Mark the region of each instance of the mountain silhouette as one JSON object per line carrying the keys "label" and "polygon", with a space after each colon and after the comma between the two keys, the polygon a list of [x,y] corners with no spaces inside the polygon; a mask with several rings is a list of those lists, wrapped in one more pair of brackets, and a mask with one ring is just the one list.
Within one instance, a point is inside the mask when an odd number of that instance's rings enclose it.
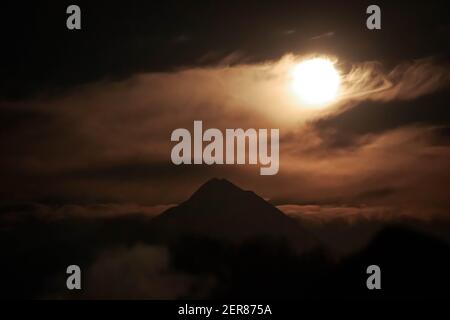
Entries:
{"label": "mountain silhouette", "polygon": [[272,238],[286,240],[297,248],[310,248],[316,241],[305,231],[298,222],[290,218],[274,206],[251,191],[243,190],[227,180],[214,178],[204,184],[186,201],[175,207],[169,209],[154,219],[154,231],[161,237],[167,239],[185,236],[203,237],[238,242],[255,238]]}

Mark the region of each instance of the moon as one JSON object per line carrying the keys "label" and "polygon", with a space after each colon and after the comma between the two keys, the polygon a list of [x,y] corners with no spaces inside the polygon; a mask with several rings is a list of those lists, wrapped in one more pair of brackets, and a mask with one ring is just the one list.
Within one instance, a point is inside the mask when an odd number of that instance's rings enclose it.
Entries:
{"label": "moon", "polygon": [[339,73],[334,66],[334,64],[331,60],[324,58],[315,58],[311,59],[305,60],[294,66],[292,70],[292,88],[294,92],[298,97],[302,104],[309,107],[320,108],[324,107],[335,101],[339,91],[341,80],[340,74]]}

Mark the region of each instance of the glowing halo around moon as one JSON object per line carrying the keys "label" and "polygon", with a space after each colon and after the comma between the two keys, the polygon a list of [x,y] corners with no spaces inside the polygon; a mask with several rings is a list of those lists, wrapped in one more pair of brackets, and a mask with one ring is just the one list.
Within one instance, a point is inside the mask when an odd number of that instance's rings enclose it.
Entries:
{"label": "glowing halo around moon", "polygon": [[341,82],[341,78],[339,73],[334,66],[334,64],[331,60],[324,58],[315,58],[302,61],[293,67],[292,72],[292,89],[303,105],[315,108],[323,108],[335,101],[339,92]]}

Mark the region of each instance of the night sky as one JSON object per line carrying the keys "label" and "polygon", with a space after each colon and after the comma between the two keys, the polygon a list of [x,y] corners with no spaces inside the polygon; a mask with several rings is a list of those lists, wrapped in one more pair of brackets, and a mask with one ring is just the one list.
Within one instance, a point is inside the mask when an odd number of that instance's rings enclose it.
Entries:
{"label": "night sky", "polygon": [[[125,217],[136,214],[152,217],[185,200],[204,182],[214,177],[225,178],[245,189],[253,191],[291,217],[315,222],[342,219],[390,220],[404,217],[428,221],[448,221],[450,205],[450,91],[450,20],[445,1],[378,1],[382,14],[382,30],[368,30],[366,9],[371,1],[130,1],[75,1],[81,8],[82,30],[67,30],[65,9],[72,1],[3,2],[1,6],[0,156],[0,218],[8,229],[29,214],[46,219],[72,218]],[[172,131],[178,128],[193,130],[193,120],[202,120],[206,128],[280,128],[280,171],[274,176],[260,176],[258,167],[247,165],[174,165],[170,158]],[[339,101],[321,110],[305,108],[289,91],[289,72],[300,60],[311,56],[331,57],[342,78],[342,95]]]}
{"label": "night sky", "polygon": [[[450,119],[448,108],[448,14],[440,2],[432,3],[382,4],[382,29],[373,31],[365,28],[367,3],[287,2],[246,1],[150,2],[94,2],[79,3],[82,10],[82,30],[70,31],[65,28],[65,2],[35,2],[26,6],[10,3],[2,11],[3,49],[1,91],[2,202],[63,202],[80,204],[125,202],[149,205],[165,205],[180,202],[209,177],[222,176],[230,178],[250,189],[255,189],[278,204],[364,204],[366,195],[377,205],[423,205],[425,210],[437,205],[436,212],[448,209],[448,126]],[[278,100],[266,96],[265,86],[270,86],[269,71],[257,69],[279,63],[288,54],[299,56],[313,54],[331,55],[338,58],[341,71],[372,77],[364,83],[354,84],[353,95],[377,86],[388,78],[396,87],[381,94],[360,98],[351,98],[342,106],[329,114],[310,117],[287,114],[285,119],[276,112]],[[174,167],[170,161],[170,132],[179,127],[191,128],[194,119],[204,120],[206,127],[247,128],[279,127],[281,131],[281,171],[276,177],[259,177],[255,170],[224,166]]]}

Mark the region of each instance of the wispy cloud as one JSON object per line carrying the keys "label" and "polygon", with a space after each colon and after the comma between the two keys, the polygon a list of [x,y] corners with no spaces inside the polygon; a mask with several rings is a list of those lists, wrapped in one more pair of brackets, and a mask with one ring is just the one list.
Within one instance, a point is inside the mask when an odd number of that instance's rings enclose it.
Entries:
{"label": "wispy cloud", "polygon": [[[325,110],[316,110],[303,106],[292,91],[290,69],[304,57],[288,55],[279,60],[258,64],[238,63],[232,66],[224,65],[215,67],[187,69],[169,73],[140,74],[121,82],[103,82],[75,88],[62,96],[25,101],[1,103],[0,113],[18,125],[4,126],[0,142],[3,155],[0,162],[4,183],[1,190],[12,201],[34,201],[56,196],[105,203],[121,202],[123,206],[90,207],[62,206],[56,214],[101,215],[107,211],[116,214],[138,211],[152,214],[157,211],[154,205],[180,202],[187,197],[202,182],[210,176],[225,176],[272,199],[293,199],[309,201],[354,201],[355,194],[381,189],[399,190],[395,197],[382,200],[399,203],[420,202],[426,207],[441,208],[448,204],[443,191],[448,188],[447,171],[449,152],[445,145],[434,146],[432,126],[401,126],[390,128],[389,132],[362,134],[351,141],[352,149],[331,148],[323,128],[312,125],[319,120],[332,117],[352,108],[360,108],[361,101],[379,102],[409,100],[432,93],[448,83],[448,68],[426,59],[405,63],[386,71],[382,64],[373,62],[353,63],[335,62],[343,77],[342,91],[339,101]],[[226,128],[281,128],[281,166],[279,175],[263,181],[247,166],[183,167],[175,167],[170,162],[170,133],[178,127],[190,128],[194,120],[203,120],[205,127]],[[129,207],[129,202],[150,205],[150,207]],[[435,191],[421,190],[424,183],[428,184]],[[230,63],[240,59],[236,54],[229,59]]]}
{"label": "wispy cloud", "polygon": [[380,62],[368,62],[358,63],[351,65],[350,70],[343,74],[343,81],[344,85],[342,93],[342,99],[346,99],[367,100],[365,99],[387,101],[397,99],[412,99],[432,92],[449,85],[450,81],[450,67],[439,65],[431,58],[426,58],[400,64],[388,71],[387,72]]}

